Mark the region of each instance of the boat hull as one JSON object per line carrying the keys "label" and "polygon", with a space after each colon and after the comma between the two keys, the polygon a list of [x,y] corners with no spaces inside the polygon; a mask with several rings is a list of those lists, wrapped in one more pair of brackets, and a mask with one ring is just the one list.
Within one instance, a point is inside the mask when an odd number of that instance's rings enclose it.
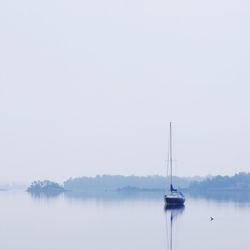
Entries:
{"label": "boat hull", "polygon": [[181,197],[168,197],[166,194],[165,199],[166,205],[171,206],[183,206],[185,202],[185,198]]}

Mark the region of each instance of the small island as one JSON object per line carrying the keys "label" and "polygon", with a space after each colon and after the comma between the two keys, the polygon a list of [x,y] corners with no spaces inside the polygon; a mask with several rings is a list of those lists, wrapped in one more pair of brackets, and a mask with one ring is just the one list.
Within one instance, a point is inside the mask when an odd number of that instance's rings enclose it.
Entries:
{"label": "small island", "polygon": [[48,194],[58,194],[65,191],[65,190],[62,186],[57,183],[47,180],[43,180],[45,181],[36,181],[32,182],[32,184],[27,188],[27,192],[33,193]]}

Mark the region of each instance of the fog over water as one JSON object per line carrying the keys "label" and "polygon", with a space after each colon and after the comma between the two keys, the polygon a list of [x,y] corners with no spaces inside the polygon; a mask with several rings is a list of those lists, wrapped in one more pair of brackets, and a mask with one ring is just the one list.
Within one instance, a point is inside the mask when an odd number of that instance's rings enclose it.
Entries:
{"label": "fog over water", "polygon": [[[1,240],[0,245],[1,249],[10,250],[16,249],[25,250],[69,250],[87,249],[91,250],[108,249],[113,250],[118,249],[125,250],[129,249],[133,250],[140,249],[150,250],[154,249],[163,250],[170,249],[171,215],[172,219],[172,250],[210,249],[233,250],[238,249],[239,245],[243,249],[248,249],[250,245],[249,235],[250,213],[250,206],[249,199],[240,201],[234,200],[220,200],[188,197],[185,208],[177,210],[164,210],[164,200],[157,195],[150,197],[144,194],[140,196],[132,195],[117,195],[89,196],[72,196],[66,193],[55,197],[36,197],[24,192],[0,192],[1,211],[0,218],[1,222],[0,227]],[[215,217],[213,221],[209,221],[211,216]]]}
{"label": "fog over water", "polygon": [[70,1],[64,0],[25,1],[12,0],[0,2],[0,28],[1,32],[0,49],[0,167],[2,180],[29,181],[36,179],[51,179],[60,182],[72,176],[93,176],[97,174],[146,175],[158,174],[165,175],[168,143],[168,124],[171,119],[173,123],[175,162],[174,174],[180,176],[216,174],[233,174],[240,171],[249,172],[250,122],[248,108],[250,104],[250,71],[249,1],[223,0],[202,2],[197,0],[185,1],[150,1],[134,0],[122,1],[106,0],[83,1],[77,0]]}

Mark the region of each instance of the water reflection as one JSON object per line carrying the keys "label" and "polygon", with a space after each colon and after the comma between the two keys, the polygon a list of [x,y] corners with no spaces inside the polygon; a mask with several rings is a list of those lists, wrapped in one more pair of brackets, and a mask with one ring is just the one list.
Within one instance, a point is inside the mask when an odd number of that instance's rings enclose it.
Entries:
{"label": "water reflection", "polygon": [[170,205],[172,206],[166,205],[165,207],[167,228],[167,249],[169,250],[173,250],[173,225],[175,220],[184,212],[185,206],[183,205],[176,206]]}
{"label": "water reflection", "polygon": [[204,198],[207,200],[214,200],[220,202],[230,202],[245,203],[249,203],[250,201],[250,193],[246,191],[233,191],[229,190],[231,191],[194,191],[189,193],[190,197],[201,199],[199,198]]}
{"label": "water reflection", "polygon": [[[139,194],[115,192],[81,193],[65,192],[60,195],[56,194],[44,194],[40,193],[32,194],[24,192],[15,193],[11,192],[2,192],[0,196],[1,210],[0,219],[2,223],[0,227],[0,233],[5,236],[0,243],[0,248],[7,250],[19,249],[32,250],[41,250],[48,249],[48,243],[53,238],[53,250],[72,249],[79,249],[79,246],[83,246],[87,249],[101,249],[118,250],[137,249],[150,250],[154,249],[161,250],[187,250],[196,249],[209,250],[213,249],[228,250],[236,250],[240,241],[241,249],[249,249],[250,206],[246,208],[246,203],[239,203],[210,201],[205,199],[194,199],[187,197],[186,207],[166,207],[164,212],[163,194],[150,194],[146,192]],[[214,221],[210,221],[210,216],[215,217]],[[13,237],[18,240],[13,241]],[[231,235],[235,237],[227,237]]]}
{"label": "water reflection", "polygon": [[83,200],[81,201],[88,200],[111,201],[132,200],[136,200],[134,201],[141,200],[155,200],[157,201],[162,199],[162,193],[156,192],[119,192],[113,191],[89,192],[76,192],[68,191],[64,193],[65,198],[69,199],[70,200]]}
{"label": "water reflection", "polygon": [[[143,200],[147,199],[154,200],[161,200],[164,194],[161,192],[127,192],[105,191],[100,191],[96,192],[96,191],[87,190],[83,192],[67,191],[63,192],[28,192],[34,198],[54,198],[58,197],[62,194],[64,194],[64,197],[70,200],[102,200],[106,201],[121,200]],[[218,191],[220,192],[212,191],[207,192],[205,191],[195,191],[197,192],[191,191],[193,192],[187,192],[188,198],[195,199],[202,199],[214,201],[219,202],[230,202],[239,203],[244,204],[242,203],[249,204],[250,202],[250,193],[245,191],[240,192],[238,191]],[[172,209],[178,209],[173,207],[172,207]]]}
{"label": "water reflection", "polygon": [[112,202],[125,201],[138,201],[147,200],[158,201],[162,200],[163,194],[158,192],[127,192],[105,191],[99,191],[101,192],[91,191],[79,192],[73,191],[57,192],[53,192],[49,191],[51,192],[28,192],[28,193],[32,198],[37,199],[50,199],[57,198],[61,196],[62,196],[68,200],[73,201],[83,201],[81,202],[93,200],[94,201]]}
{"label": "water reflection", "polygon": [[47,199],[50,199],[60,197],[58,196],[62,195],[62,192],[28,192],[31,196],[32,198],[37,199],[42,199],[40,198],[45,199],[43,198]]}

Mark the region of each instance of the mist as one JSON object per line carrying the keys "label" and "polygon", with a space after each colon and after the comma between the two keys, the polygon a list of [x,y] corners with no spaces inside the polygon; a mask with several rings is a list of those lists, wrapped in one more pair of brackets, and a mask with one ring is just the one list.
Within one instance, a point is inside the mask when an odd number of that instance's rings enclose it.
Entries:
{"label": "mist", "polygon": [[168,136],[169,122],[173,121],[174,159],[174,167],[173,174],[179,176],[191,176],[213,174],[231,175],[241,171],[249,172],[250,122],[248,108],[250,104],[250,72],[250,54],[249,11],[250,5],[248,1],[225,0],[202,2],[195,0],[187,1],[143,1],[139,0],[117,1],[65,1],[47,0],[40,2],[27,0],[23,1],[12,0],[0,2],[0,28],[1,32],[0,47],[0,165],[2,180],[29,181],[36,179],[50,179],[62,182],[70,177],[110,174],[147,176],[156,174],[165,176],[168,147]]}

